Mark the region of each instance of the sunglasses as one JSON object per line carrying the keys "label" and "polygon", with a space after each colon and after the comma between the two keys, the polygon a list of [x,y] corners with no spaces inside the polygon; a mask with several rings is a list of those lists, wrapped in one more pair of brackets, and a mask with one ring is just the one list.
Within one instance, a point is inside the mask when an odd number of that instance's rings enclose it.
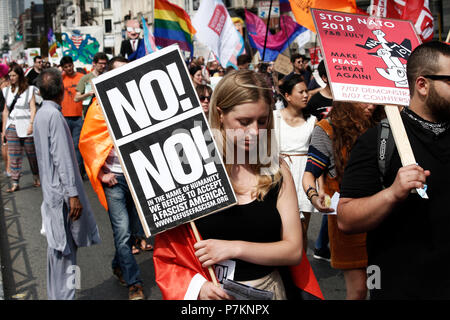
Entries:
{"label": "sunglasses", "polygon": [[127,31],[130,32],[140,33],[141,32],[141,28],[137,28],[127,27]]}
{"label": "sunglasses", "polygon": [[442,80],[448,82],[450,82],[450,75],[422,75],[422,77],[428,78],[434,80]]}
{"label": "sunglasses", "polygon": [[204,102],[207,98],[209,102],[210,100],[210,96],[200,96],[199,98],[201,102]]}

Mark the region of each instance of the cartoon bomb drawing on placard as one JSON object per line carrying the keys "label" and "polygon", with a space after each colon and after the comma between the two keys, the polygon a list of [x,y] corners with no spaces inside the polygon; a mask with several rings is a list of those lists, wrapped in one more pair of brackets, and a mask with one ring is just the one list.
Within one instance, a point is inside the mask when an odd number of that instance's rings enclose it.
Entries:
{"label": "cartoon bomb drawing on placard", "polygon": [[372,52],[368,54],[382,58],[387,68],[376,68],[377,72],[384,78],[394,82],[396,87],[407,88],[408,86],[406,68],[406,64],[401,63],[400,58],[404,59],[406,61],[411,53],[411,41],[408,39],[404,39],[401,44],[394,42],[388,42],[385,38],[386,34],[381,30],[377,29],[372,31],[377,40],[368,37],[364,45],[357,44],[356,46],[369,50],[376,48],[378,48],[375,53]]}

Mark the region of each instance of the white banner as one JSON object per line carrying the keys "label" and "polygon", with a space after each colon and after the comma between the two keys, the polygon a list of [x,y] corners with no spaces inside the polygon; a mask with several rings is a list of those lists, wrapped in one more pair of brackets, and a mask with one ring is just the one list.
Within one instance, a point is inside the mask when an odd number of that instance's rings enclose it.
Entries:
{"label": "white banner", "polygon": [[41,51],[40,48],[29,48],[25,50],[26,58],[26,62],[30,67],[34,65],[34,61],[33,61],[36,56],[40,56],[41,55]]}
{"label": "white banner", "polygon": [[236,64],[235,60],[239,54],[243,51],[243,43],[242,38],[236,29],[226,8],[220,0],[203,0],[200,5],[199,9],[192,21],[193,26],[197,30],[196,37],[199,41],[208,46],[216,56],[223,67],[226,67],[229,62]]}
{"label": "white banner", "polygon": [[73,27],[69,28],[62,26],[62,46],[63,55],[71,56],[74,62],[75,67],[87,68],[90,69],[94,55],[98,52],[103,50],[103,27],[101,26]]}

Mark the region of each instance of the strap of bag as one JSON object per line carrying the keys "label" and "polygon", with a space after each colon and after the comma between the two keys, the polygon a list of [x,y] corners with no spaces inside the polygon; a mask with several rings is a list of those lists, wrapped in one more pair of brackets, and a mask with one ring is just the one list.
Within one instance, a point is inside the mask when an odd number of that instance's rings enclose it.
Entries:
{"label": "strap of bag", "polygon": [[34,88],[31,86],[30,85],[26,91],[25,100],[25,104],[29,106],[28,97],[29,99],[29,93],[31,89],[34,93]]}
{"label": "strap of bag", "polygon": [[380,124],[378,127],[378,149],[377,147],[378,164],[380,172],[380,179],[384,189],[384,177],[388,169],[389,163],[392,156],[395,145],[389,123],[387,117],[380,122]]}
{"label": "strap of bag", "polygon": [[14,98],[11,104],[8,109],[9,109],[9,114],[11,114],[12,110],[13,112],[14,107],[17,102],[17,101],[20,96],[20,95],[21,94],[17,93]]}
{"label": "strap of bag", "polygon": [[317,126],[321,127],[323,129],[330,139],[332,139],[333,133],[333,129],[331,125],[331,120],[328,118],[324,119],[323,119],[317,123]]}

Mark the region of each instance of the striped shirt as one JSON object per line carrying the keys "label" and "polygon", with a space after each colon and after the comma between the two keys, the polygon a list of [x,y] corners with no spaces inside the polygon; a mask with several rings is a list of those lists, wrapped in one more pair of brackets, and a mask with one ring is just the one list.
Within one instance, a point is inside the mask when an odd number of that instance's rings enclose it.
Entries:
{"label": "striped shirt", "polygon": [[111,172],[119,174],[123,174],[123,170],[121,166],[120,161],[115,151],[114,146],[110,151],[106,160],[103,166],[103,169],[106,173]]}
{"label": "striped shirt", "polygon": [[310,172],[317,178],[325,172],[327,172],[332,179],[336,176],[335,166],[332,147],[332,142],[330,138],[324,130],[320,127],[316,126],[312,133],[311,142],[308,151],[308,158],[305,170],[305,172]]}

